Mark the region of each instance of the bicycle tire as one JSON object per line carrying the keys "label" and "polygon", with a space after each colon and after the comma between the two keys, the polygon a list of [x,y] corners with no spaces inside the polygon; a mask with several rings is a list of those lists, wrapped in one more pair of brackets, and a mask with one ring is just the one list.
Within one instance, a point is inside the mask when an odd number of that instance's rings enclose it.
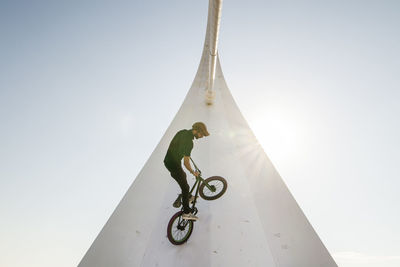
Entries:
{"label": "bicycle tire", "polygon": [[[192,220],[186,220],[180,219],[182,220],[181,225],[182,228],[183,226],[183,230],[179,229],[178,226],[179,220],[183,213],[183,211],[179,211],[172,216],[168,224],[167,231],[167,236],[170,242],[175,245],[181,245],[187,242],[193,231],[193,227],[194,223]],[[177,237],[181,235],[184,235],[180,238]]]}
{"label": "bicycle tire", "polygon": [[205,183],[201,183],[199,190],[199,194],[203,199],[208,200],[214,200],[219,198],[226,192],[227,188],[227,182],[223,177],[217,176],[213,176],[206,179],[205,180],[210,186],[214,186],[216,191],[214,192],[213,192],[206,187]]}

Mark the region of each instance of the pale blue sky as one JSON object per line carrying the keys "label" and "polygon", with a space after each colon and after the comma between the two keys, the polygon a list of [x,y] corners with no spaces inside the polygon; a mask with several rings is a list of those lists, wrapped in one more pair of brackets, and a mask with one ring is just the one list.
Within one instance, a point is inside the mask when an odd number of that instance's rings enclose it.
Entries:
{"label": "pale blue sky", "polygon": [[[192,82],[200,59],[205,31],[208,1],[1,1],[0,9],[0,266],[60,266],[76,266],[153,150],[181,104]],[[400,155],[400,72],[400,1],[252,1],[224,0],[223,7],[219,50],[223,72],[233,95],[259,140],[306,215],[337,262],[344,267],[372,266],[389,267],[400,266],[400,200],[399,191]]]}

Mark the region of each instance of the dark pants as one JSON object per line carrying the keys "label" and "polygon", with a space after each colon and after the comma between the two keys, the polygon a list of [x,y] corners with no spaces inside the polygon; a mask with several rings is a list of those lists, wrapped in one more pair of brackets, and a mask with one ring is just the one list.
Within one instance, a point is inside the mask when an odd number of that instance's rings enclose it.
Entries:
{"label": "dark pants", "polygon": [[186,177],[186,173],[185,173],[180,165],[176,166],[167,166],[167,164],[165,164],[167,168],[170,172],[171,176],[176,180],[180,187],[182,191],[182,199],[183,209],[184,213],[190,213],[191,211],[190,207],[189,206],[189,185],[188,185]]}

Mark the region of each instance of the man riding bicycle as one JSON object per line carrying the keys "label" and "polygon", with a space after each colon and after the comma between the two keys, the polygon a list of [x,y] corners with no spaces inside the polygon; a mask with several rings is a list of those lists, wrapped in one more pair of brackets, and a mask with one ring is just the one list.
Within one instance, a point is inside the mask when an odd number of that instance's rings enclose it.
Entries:
{"label": "man riding bicycle", "polygon": [[190,163],[190,155],[193,148],[193,140],[194,138],[198,139],[209,135],[205,124],[201,122],[197,122],[193,124],[192,129],[188,130],[182,130],[176,133],[172,140],[170,144],[164,160],[164,164],[169,171],[172,177],[176,180],[180,187],[182,191],[182,195],[183,213],[182,218],[188,220],[196,220],[199,218],[193,214],[189,206],[189,191],[189,186],[187,182],[186,175],[182,168],[181,163],[182,157],[184,160],[184,165],[188,171],[196,177],[199,175],[199,172],[192,170]]}

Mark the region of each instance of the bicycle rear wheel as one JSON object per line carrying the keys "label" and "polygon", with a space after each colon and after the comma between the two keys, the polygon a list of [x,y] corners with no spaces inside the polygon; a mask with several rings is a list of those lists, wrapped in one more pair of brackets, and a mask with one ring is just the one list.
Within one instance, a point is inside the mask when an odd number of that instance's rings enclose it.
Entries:
{"label": "bicycle rear wheel", "polygon": [[227,184],[226,180],[222,177],[218,176],[213,176],[208,178],[204,181],[211,187],[209,188],[207,187],[205,183],[201,183],[199,190],[199,193],[202,198],[206,200],[213,200],[217,199],[223,195],[226,192],[227,188]]}
{"label": "bicycle rear wheel", "polygon": [[183,213],[183,211],[179,211],[172,216],[168,224],[167,231],[167,235],[170,242],[175,245],[182,245],[188,240],[192,233],[193,229],[193,221],[191,220],[185,220],[181,217]]}

